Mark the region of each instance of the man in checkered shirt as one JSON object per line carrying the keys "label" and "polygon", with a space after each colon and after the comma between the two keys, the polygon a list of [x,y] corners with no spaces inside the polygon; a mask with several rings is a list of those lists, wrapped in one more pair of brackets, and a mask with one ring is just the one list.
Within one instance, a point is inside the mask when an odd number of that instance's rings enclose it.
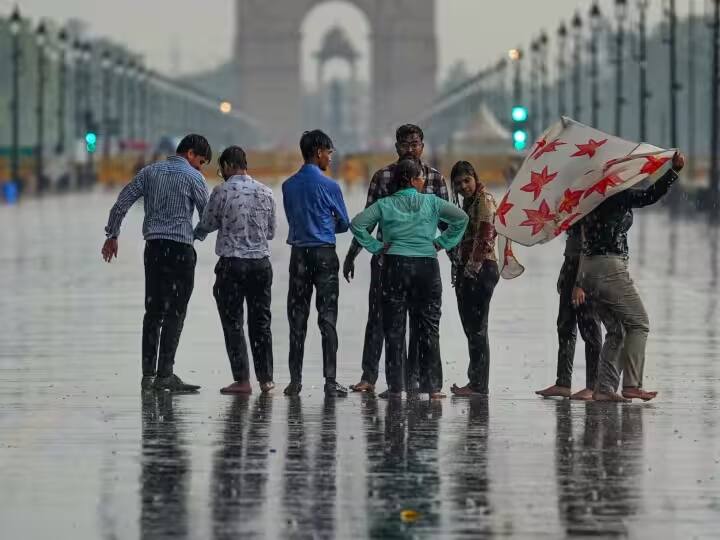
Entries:
{"label": "man in checkered shirt", "polygon": [[[363,375],[360,382],[350,387],[355,392],[374,392],[374,387],[378,377],[379,364],[384,342],[384,335],[381,304],[382,300],[382,255],[374,255],[371,260],[371,280],[369,292],[369,307],[362,360]],[[399,127],[396,132],[396,149],[399,160],[412,159],[419,161],[425,181],[423,192],[436,195],[449,201],[448,187],[445,179],[440,172],[430,166],[421,159],[424,148],[424,134],[421,128],[411,123]],[[369,185],[366,206],[368,207],[381,198],[392,195],[397,189],[392,178],[397,161],[377,171],[373,176]],[[343,274],[348,283],[354,277],[355,259],[362,249],[354,238],[343,265]],[[407,351],[404,355],[405,375],[407,389],[412,389],[417,382],[415,352],[411,350],[410,355],[411,362],[407,362]],[[377,238],[382,241],[382,231],[378,229]]]}

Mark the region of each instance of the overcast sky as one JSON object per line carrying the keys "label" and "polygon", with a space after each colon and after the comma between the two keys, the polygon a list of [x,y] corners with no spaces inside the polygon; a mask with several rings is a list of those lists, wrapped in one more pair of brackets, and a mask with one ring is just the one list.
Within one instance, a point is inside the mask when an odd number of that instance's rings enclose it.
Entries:
{"label": "overcast sky", "polygon": [[[81,18],[87,22],[92,33],[112,38],[144,54],[149,65],[169,75],[196,71],[223,63],[230,55],[234,30],[234,0],[72,0],[19,0],[18,4],[22,12],[34,18],[46,16],[59,22],[72,18]],[[437,32],[439,47],[439,76],[443,76],[451,64],[462,58],[473,72],[498,60],[507,48],[526,44],[542,27],[553,35],[561,19],[569,19],[577,8],[585,16],[589,8],[590,0],[437,0]],[[304,24],[303,56],[317,49],[324,30],[338,23],[346,29],[355,45],[361,52],[368,53],[368,23],[349,2],[329,1],[319,7],[312,31]],[[658,20],[661,15],[663,0],[650,0],[653,19]],[[0,14],[9,14],[14,2],[10,0],[0,0]],[[304,78],[311,79],[315,72],[311,63],[304,62]],[[614,0],[601,0],[601,9],[611,15]],[[692,0],[678,0],[679,11],[684,14]],[[697,10],[703,10],[704,0],[694,0]],[[369,71],[366,63],[361,65],[361,75]],[[295,0],[265,0],[269,2],[291,2]]]}

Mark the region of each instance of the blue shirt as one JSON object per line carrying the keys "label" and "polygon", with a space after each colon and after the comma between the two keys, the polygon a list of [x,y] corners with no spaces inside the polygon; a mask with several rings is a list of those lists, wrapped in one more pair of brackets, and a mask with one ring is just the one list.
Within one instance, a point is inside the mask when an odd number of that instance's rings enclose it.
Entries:
{"label": "blue shirt", "polygon": [[282,184],[283,203],[289,227],[287,244],[298,247],[315,247],[325,245],[335,245],[336,241],[335,234],[348,231],[350,223],[342,193],[337,182],[326,177],[317,165],[305,164],[298,172]]}
{"label": "blue shirt", "polygon": [[144,201],[145,217],[143,223],[143,233],[145,240],[165,239],[192,245],[193,241],[193,215],[195,208],[201,216],[210,196],[203,175],[191,166],[183,156],[169,156],[167,160],[154,163],[142,169],[136,176],[121,192],[111,211],[105,231],[108,237],[118,237],[123,219],[130,208],[141,196]]}

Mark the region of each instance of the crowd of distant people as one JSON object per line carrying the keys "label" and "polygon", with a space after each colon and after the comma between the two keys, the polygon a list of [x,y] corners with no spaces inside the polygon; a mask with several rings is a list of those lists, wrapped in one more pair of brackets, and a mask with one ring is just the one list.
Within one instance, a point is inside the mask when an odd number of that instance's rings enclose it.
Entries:
{"label": "crowd of distant people", "polygon": [[[443,285],[436,253],[446,251],[452,264],[452,281],[468,346],[468,382],[450,387],[455,396],[487,396],[490,389],[490,355],[488,323],[492,295],[500,277],[496,252],[495,201],[471,164],[462,160],[451,168],[450,189],[443,175],[423,161],[424,135],[420,127],[410,124],[396,129],[397,161],[375,172],[369,184],[366,208],[350,221],[339,184],[326,175],[335,148],[330,137],[319,129],[303,133],[299,145],[305,165],[282,184],[283,204],[289,228],[287,241],[291,248],[288,276],[287,316],[290,330],[288,363],[290,380],[283,393],[292,397],[302,392],[304,348],[313,292],[322,342],[324,389],[326,396],[346,396],[349,391],[375,393],[383,348],[387,389],[378,396],[391,399],[423,394],[432,399],[445,398],[439,336]],[[200,170],[213,160],[210,145],[202,135],[192,134],[181,140],[175,155],[141,168],[121,193],[110,212],[102,254],[107,263],[117,256],[121,223],[131,206],[142,197],[144,205],[145,311],[142,330],[142,391],[196,392],[200,387],[181,380],[174,372],[174,361],[193,287],[197,256],[192,244],[217,231],[214,296],[222,326],[233,382],[220,390],[225,394],[250,394],[252,390],[248,351],[245,336],[246,318],[255,375],[263,394],[275,389],[271,303],[273,276],[269,243],[276,234],[276,204],[272,190],[249,174],[247,155],[238,145],[226,148],[218,158],[218,174],[225,180],[210,193]],[[627,233],[633,221],[633,209],[657,202],[667,192],[685,163],[682,154],[675,154],[670,171],[647,189],[628,189],[610,197],[569,230],[557,288],[560,298],[558,321],[559,348],[556,384],[537,392],[540,396],[606,401],[651,400],[658,394],[642,389],[649,321],[628,269]],[[363,248],[371,253],[367,319],[359,382],[347,388],[337,382],[337,322],[341,265],[336,250],[336,235],[351,231],[354,238],[341,268],[347,282],[354,278],[356,257]],[[570,388],[578,326],[586,347],[586,387],[573,395]],[[608,332],[603,344],[601,332],[603,324]],[[195,209],[201,220],[193,226]]]}

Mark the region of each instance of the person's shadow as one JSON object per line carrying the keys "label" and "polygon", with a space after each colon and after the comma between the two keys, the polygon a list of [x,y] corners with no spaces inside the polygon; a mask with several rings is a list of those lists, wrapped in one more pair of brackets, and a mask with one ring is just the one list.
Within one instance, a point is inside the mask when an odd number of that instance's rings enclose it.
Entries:
{"label": "person's shadow", "polygon": [[254,401],[251,412],[249,410],[250,396],[239,396],[232,398],[225,415],[219,448],[214,454],[211,490],[213,538],[226,539],[237,538],[239,534],[262,536],[261,510],[265,501],[265,494],[269,472],[267,467],[272,410],[272,396],[261,395]]}
{"label": "person's shadow", "polygon": [[584,422],[582,437],[576,441],[573,435],[573,417],[581,413],[583,409],[563,400],[556,403],[556,477],[558,488],[558,503],[561,519],[567,534],[585,536],[628,536],[626,521],[637,512],[642,473],[643,436],[642,405],[621,405],[588,402],[584,404]]}
{"label": "person's shadow", "polygon": [[385,412],[384,431],[377,419],[377,409],[371,405],[363,408],[363,412],[367,443],[368,474],[367,481],[368,535],[372,538],[410,538],[427,534],[438,525],[440,513],[440,477],[438,471],[438,443],[440,419],[442,415],[442,403],[438,401],[412,400],[405,403],[399,400],[388,400]]}
{"label": "person's shadow", "polygon": [[185,446],[183,422],[180,413],[173,409],[173,394],[164,392],[144,392],[142,396],[142,426],[140,491],[141,498],[140,535],[142,539],[175,538],[187,538],[189,533],[188,520],[188,492],[190,477],[190,458]]}
{"label": "person's shadow", "polygon": [[337,491],[336,485],[337,443],[336,403],[334,398],[325,398],[322,406],[320,426],[312,462],[310,458],[310,440],[306,428],[301,398],[297,396],[288,398],[287,429],[287,442],[283,478],[283,507],[287,520],[285,524],[284,537],[290,538],[327,539],[335,539],[335,511]]}

